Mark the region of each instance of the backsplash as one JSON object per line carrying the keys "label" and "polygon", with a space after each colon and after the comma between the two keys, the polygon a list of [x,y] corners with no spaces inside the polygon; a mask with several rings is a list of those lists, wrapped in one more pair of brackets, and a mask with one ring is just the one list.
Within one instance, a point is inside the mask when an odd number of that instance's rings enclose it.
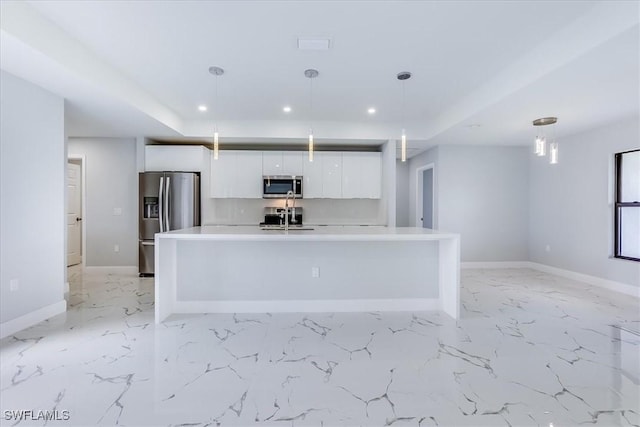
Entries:
{"label": "backsplash", "polygon": [[[386,225],[386,213],[381,199],[304,199],[296,201],[296,206],[304,207],[304,223],[310,225],[324,224],[329,225]],[[284,200],[252,199],[218,199],[204,198],[202,202],[202,225],[226,225],[230,224],[243,225],[256,225],[264,220],[264,207],[284,207]]]}

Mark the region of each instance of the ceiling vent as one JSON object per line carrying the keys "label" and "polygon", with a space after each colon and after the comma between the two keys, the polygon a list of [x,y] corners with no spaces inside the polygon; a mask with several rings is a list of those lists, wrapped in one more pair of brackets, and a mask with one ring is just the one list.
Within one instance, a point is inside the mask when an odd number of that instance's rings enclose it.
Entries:
{"label": "ceiling vent", "polygon": [[330,38],[312,37],[298,37],[298,50],[314,50],[318,51],[323,50],[329,50],[330,46]]}

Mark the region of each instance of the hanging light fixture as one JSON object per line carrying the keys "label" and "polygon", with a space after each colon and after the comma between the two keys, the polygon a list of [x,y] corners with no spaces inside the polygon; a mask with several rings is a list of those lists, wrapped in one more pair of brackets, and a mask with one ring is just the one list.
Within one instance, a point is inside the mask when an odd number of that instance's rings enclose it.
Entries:
{"label": "hanging light fixture", "polygon": [[[224,74],[224,69],[216,66],[212,66],[208,68],[210,73],[215,76],[215,90],[214,107],[215,111],[220,111],[217,109],[218,105],[218,77]],[[214,160],[218,160],[219,156],[219,136],[217,122],[216,120],[214,127],[213,139],[214,147]]]}
{"label": "hanging light fixture", "polygon": [[550,164],[557,164],[558,162],[558,143],[554,141],[550,145]]}
{"label": "hanging light fixture", "polygon": [[[540,127],[535,140],[535,154],[541,157],[546,155],[547,137],[545,134],[543,127],[557,123],[557,117],[545,117],[537,119],[532,122],[534,126]],[[550,154],[550,164],[558,164],[558,143],[553,139],[549,146]]]}
{"label": "hanging light fixture", "polygon": [[309,162],[313,162],[314,156],[314,147],[313,124],[313,79],[319,75],[318,71],[314,69],[308,69],[304,71],[305,77],[309,78],[310,84],[310,127],[308,139],[308,158]]}
{"label": "hanging light fixture", "polygon": [[411,72],[404,71],[397,74],[397,79],[401,81],[402,89],[402,128],[403,126],[401,137],[401,161],[406,163],[407,146],[406,142],[405,121],[405,81],[411,77]]}

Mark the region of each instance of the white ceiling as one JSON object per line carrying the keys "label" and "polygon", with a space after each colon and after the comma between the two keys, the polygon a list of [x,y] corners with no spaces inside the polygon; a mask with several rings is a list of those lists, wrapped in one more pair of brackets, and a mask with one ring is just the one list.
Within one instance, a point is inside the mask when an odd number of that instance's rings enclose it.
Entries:
{"label": "white ceiling", "polygon": [[[209,137],[214,121],[228,141],[303,141],[312,121],[317,140],[341,143],[375,143],[397,137],[403,125],[407,129],[412,155],[436,144],[527,144],[533,133],[532,120],[540,116],[558,115],[557,135],[579,132],[609,121],[639,113],[639,3],[634,1],[253,1],[134,1],[45,1],[21,2],[1,1],[1,67],[67,98],[67,131],[70,136],[144,136],[164,139]],[[330,51],[299,51],[296,46],[297,37],[330,37]],[[309,80],[302,74],[306,68],[318,68],[320,75],[314,80],[313,115],[309,107]],[[207,70],[213,64],[227,71],[219,80],[218,105],[214,105],[214,78]],[[410,70],[414,76],[405,83],[405,109],[396,73]],[[285,103],[294,109],[288,116],[281,111]],[[371,105],[378,110],[374,117],[365,112]],[[203,114],[196,108],[205,103],[210,109]]]}

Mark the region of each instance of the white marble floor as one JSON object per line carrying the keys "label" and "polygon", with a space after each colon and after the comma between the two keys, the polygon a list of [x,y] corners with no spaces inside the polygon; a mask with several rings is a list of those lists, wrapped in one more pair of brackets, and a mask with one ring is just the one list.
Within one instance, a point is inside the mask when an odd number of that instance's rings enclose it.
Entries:
{"label": "white marble floor", "polygon": [[463,270],[463,316],[458,322],[436,312],[221,315],[175,316],[159,327],[153,324],[153,281],[132,276],[88,275],[72,269],[69,312],[0,341],[2,425],[16,425],[5,411],[20,410],[68,411],[69,421],[21,421],[17,425],[120,425],[135,426],[284,425],[316,425],[509,426],[640,425],[640,316],[638,300],[532,270]]}

